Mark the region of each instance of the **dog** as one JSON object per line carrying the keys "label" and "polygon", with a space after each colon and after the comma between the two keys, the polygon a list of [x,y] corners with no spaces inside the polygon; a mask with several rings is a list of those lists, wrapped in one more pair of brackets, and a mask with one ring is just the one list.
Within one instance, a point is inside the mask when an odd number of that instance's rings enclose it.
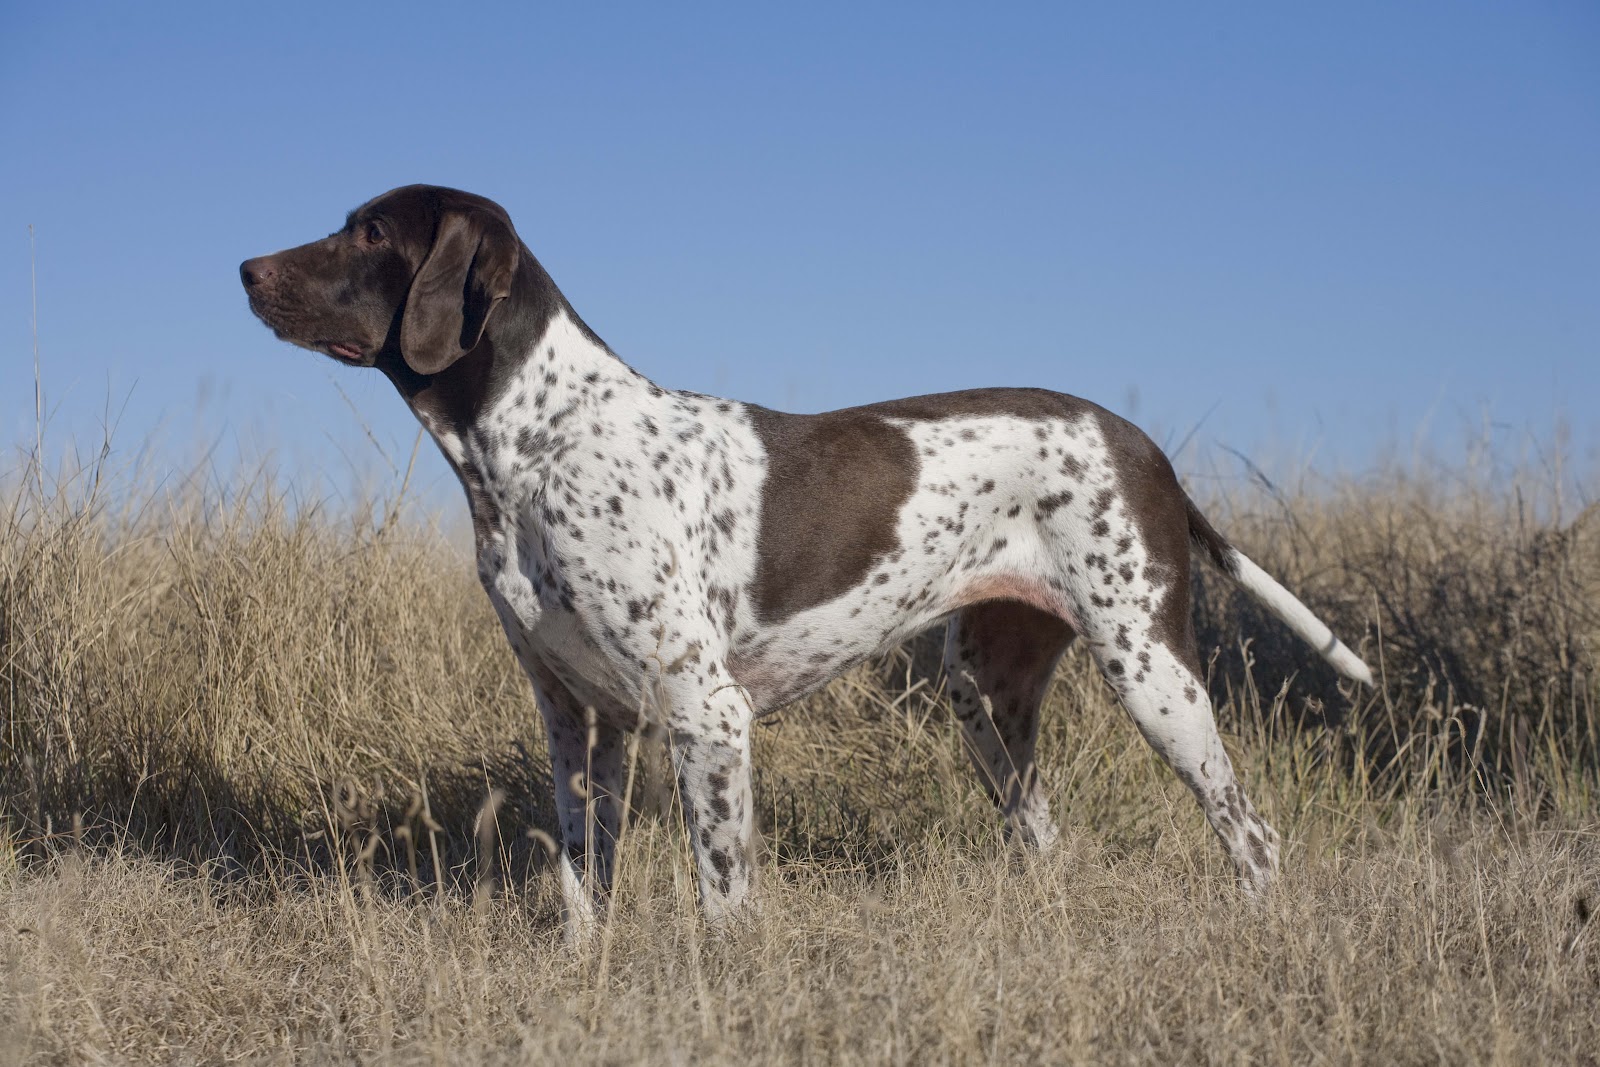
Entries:
{"label": "dog", "polygon": [[569,936],[581,941],[606,906],[621,823],[628,732],[648,726],[665,733],[693,845],[703,915],[723,921],[753,900],[752,722],[922,630],[944,621],[949,696],[967,747],[1010,837],[1030,849],[1048,849],[1057,836],[1034,760],[1040,705],[1059,657],[1079,636],[1143,735],[1195,795],[1249,896],[1265,892],[1276,870],[1279,838],[1246,798],[1214,725],[1191,621],[1191,546],[1256,597],[1345,677],[1371,685],[1370,669],[1297,599],[1225,540],[1193,504],[1158,446],[1131,424],[1091,402],[1043,389],[978,389],[804,415],[658,386],[620,360],[575,312],[495,202],[457,190],[414,184],[359,206],[332,236],[240,265],[251,309],[282,340],[388,376],[460,479],[470,507],[479,576],[533,689],[548,735],[562,846],[558,866]]}

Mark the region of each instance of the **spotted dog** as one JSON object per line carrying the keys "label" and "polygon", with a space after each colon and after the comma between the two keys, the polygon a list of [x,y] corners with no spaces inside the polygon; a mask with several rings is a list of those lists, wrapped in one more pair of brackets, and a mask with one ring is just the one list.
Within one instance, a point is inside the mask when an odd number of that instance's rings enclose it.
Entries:
{"label": "spotted dog", "polygon": [[621,813],[626,735],[645,724],[665,732],[690,826],[704,914],[713,921],[740,910],[752,892],[751,723],[919,631],[946,622],[945,655],[953,707],[977,769],[1015,839],[1039,850],[1057,837],[1033,758],[1042,698],[1061,654],[1079,636],[1144,736],[1194,793],[1248,892],[1264,891],[1275,870],[1279,839],[1246,798],[1215,728],[1191,625],[1191,545],[1252,593],[1347,677],[1370,683],[1369,669],[1294,597],[1224,540],[1187,497],[1166,458],[1142,431],[1089,401],[1041,389],[988,389],[924,396],[806,416],[659,386],[621,361],[580,319],[493,201],[451,189],[409,185],[360,206],[331,237],[241,264],[251,309],[284,340],[387,375],[458,474],[470,505],[479,575],[532,686],[548,733],[563,849],[560,869],[570,931],[582,935],[606,901]]}

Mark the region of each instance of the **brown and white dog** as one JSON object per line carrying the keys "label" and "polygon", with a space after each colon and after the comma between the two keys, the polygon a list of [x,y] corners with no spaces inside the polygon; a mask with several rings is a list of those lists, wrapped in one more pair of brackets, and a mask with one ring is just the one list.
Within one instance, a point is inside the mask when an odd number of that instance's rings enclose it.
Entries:
{"label": "brown and white dog", "polygon": [[548,734],[564,849],[560,867],[570,933],[581,937],[605,902],[620,821],[626,733],[647,723],[666,732],[692,837],[704,914],[713,920],[737,911],[752,891],[751,722],[934,623],[947,622],[946,658],[952,703],[978,770],[1017,840],[1044,849],[1057,837],[1033,758],[1041,701],[1059,656],[1079,634],[1144,736],[1195,794],[1249,892],[1265,890],[1276,866],[1277,836],[1246,799],[1215,728],[1191,626],[1190,553],[1194,544],[1348,677],[1371,684],[1369,669],[1293,596],[1225,541],[1193,505],[1158,446],[1131,424],[1083,399],[1039,389],[987,389],[911,398],[809,416],[658,387],[622,362],[583,324],[496,203],[458,190],[408,185],[361,205],[331,237],[241,264],[252,310],[283,339],[353,365],[379,368],[394,384],[458,474],[470,504],[480,578],[533,685]]}

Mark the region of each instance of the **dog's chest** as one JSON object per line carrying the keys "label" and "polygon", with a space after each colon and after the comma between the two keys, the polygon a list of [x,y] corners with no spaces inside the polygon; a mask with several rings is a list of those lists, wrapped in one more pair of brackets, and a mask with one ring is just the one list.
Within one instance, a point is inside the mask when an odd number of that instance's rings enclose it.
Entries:
{"label": "dog's chest", "polygon": [[652,663],[717,653],[748,620],[743,593],[755,563],[761,459],[735,419],[696,398],[673,395],[653,406],[622,402],[559,419],[558,432],[537,434],[538,449],[518,447],[528,439],[513,418],[489,421],[460,446],[462,476],[473,511],[480,578],[519,658],[532,670],[536,662],[557,671],[568,684],[633,704]]}
{"label": "dog's chest", "polygon": [[597,708],[638,705],[637,671],[615,647],[608,647],[601,636],[608,628],[593,608],[590,590],[553,549],[547,531],[540,528],[535,510],[526,505],[503,516],[505,537],[480,546],[478,561],[480,579],[518,660],[530,676],[537,680],[548,671],[555,674],[578,701]]}
{"label": "dog's chest", "polygon": [[604,649],[596,636],[605,630],[594,592],[604,586],[588,563],[590,551],[606,554],[611,547],[603,533],[588,529],[570,514],[571,502],[584,487],[572,485],[563,507],[560,500],[553,501],[548,481],[524,476],[491,479],[473,500],[479,578],[519,659],[532,672],[537,664],[561,665],[561,676],[576,681],[581,678],[606,691],[616,691],[622,678],[615,652]]}

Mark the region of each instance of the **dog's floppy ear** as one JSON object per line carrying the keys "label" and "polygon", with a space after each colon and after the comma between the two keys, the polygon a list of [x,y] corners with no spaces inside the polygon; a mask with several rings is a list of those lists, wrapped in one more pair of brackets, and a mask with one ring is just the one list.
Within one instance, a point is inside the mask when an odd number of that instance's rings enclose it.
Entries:
{"label": "dog's floppy ear", "polygon": [[406,363],[417,373],[428,375],[439,373],[478,344],[489,316],[497,304],[509,295],[520,255],[519,242],[508,221],[494,212],[474,206],[446,208],[440,216],[431,248],[412,282],[401,322],[400,347]]}

